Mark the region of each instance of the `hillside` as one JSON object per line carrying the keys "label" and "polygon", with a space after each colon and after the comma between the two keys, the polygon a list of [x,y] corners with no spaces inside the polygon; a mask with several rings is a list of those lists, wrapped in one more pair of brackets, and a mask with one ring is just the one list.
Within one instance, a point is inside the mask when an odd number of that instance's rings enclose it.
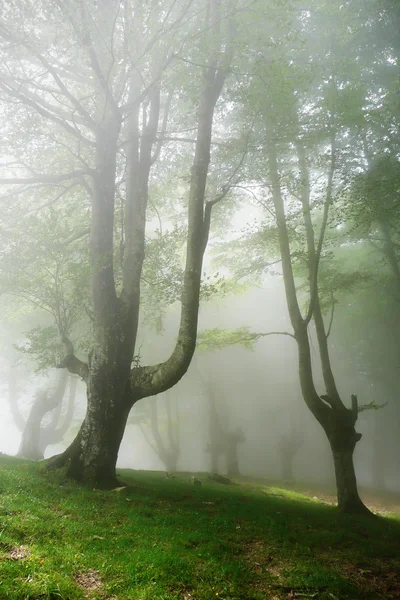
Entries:
{"label": "hillside", "polygon": [[107,492],[85,489],[44,470],[42,465],[2,456],[0,460],[0,599],[21,600],[57,599],[74,600],[86,598],[106,600],[251,600],[295,598],[324,600],[367,599],[374,600],[400,598],[400,520],[398,515],[379,516],[373,521],[341,515],[330,505],[289,490],[243,481],[236,485],[223,485],[209,481],[206,474],[196,475],[203,481],[201,486],[190,485],[188,473],[165,479],[161,473],[128,471],[119,472],[121,477],[129,486],[124,490]]}

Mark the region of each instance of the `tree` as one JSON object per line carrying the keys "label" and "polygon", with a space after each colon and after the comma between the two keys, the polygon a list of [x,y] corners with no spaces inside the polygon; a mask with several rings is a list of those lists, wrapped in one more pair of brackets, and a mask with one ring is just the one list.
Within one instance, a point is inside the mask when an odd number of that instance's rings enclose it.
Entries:
{"label": "tree", "polygon": [[179,412],[176,395],[174,398],[175,410],[173,410],[171,399],[171,393],[168,391],[162,395],[160,399],[165,408],[165,413],[164,418],[160,414],[158,408],[158,396],[153,398],[145,404],[141,405],[130,418],[129,422],[138,425],[147,442],[162,462],[167,472],[172,473],[177,472],[177,465],[181,451],[180,442],[180,427]]}
{"label": "tree", "polygon": [[[69,391],[65,413],[61,414],[68,378],[66,372],[62,371],[59,375],[56,385],[52,387],[50,382],[38,389],[26,420],[23,417],[19,409],[16,389],[15,374],[10,374],[9,389],[9,396],[11,412],[15,422],[22,434],[21,441],[17,455],[34,460],[43,459],[47,447],[58,443],[62,441],[72,422],[77,380],[73,377],[69,376]],[[50,412],[50,417],[47,424],[43,425],[43,419]]]}
{"label": "tree", "polygon": [[[220,473],[220,458],[225,456],[226,470],[227,474],[232,477],[240,475],[238,456],[238,446],[245,441],[245,434],[239,426],[234,429],[229,425],[230,417],[223,390],[211,368],[207,368],[207,375],[203,374],[198,364],[196,370],[202,389],[207,398],[208,428],[208,438],[207,451],[210,455],[211,463],[211,473],[216,474]],[[216,330],[206,330],[200,334],[200,346],[203,350],[222,347],[240,342],[236,332],[224,332],[224,336],[218,336]]]}
{"label": "tree", "polygon": [[[25,144],[13,143],[12,133],[6,137],[14,174],[1,179],[7,190],[15,185],[50,189],[48,202],[56,202],[57,187],[67,181],[81,189],[90,203],[90,260],[93,340],[87,363],[79,359],[69,338],[64,334],[65,356],[59,365],[80,376],[87,384],[87,413],[77,436],[68,449],[49,463],[54,468],[65,466],[68,476],[102,487],[114,487],[117,483],[115,468],[119,448],[130,409],[140,399],[163,392],[176,384],[188,368],[195,348],[202,263],[208,237],[212,207],[226,195],[227,191],[205,202],[214,111],[225,81],[232,51],[232,16],[236,10],[233,2],[188,2],[154,3],[150,9],[130,0],[114,5],[105,1],[89,3],[72,0],[40,4],[16,0],[8,4],[0,26],[2,67],[0,88],[11,127],[24,119],[29,134]],[[174,76],[174,68],[180,71],[196,83],[191,88],[196,109],[194,150],[187,204],[187,246],[180,326],[176,346],[168,360],[153,367],[134,364],[139,315],[141,275],[145,256],[146,220],[151,173],[162,150],[171,105],[178,112],[184,89]],[[121,247],[120,268],[115,261],[115,246]],[[117,226],[117,213],[122,218]]]}
{"label": "tree", "polygon": [[[354,393],[351,398],[351,408],[347,408],[339,393],[331,362],[328,340],[330,328],[324,321],[323,295],[320,286],[320,264],[330,252],[323,247],[327,225],[335,227],[329,219],[329,212],[339,187],[339,174],[343,173],[349,151],[348,134],[349,122],[348,97],[354,98],[353,77],[360,69],[356,60],[344,60],[349,56],[361,56],[360,38],[368,47],[369,29],[364,20],[371,17],[361,4],[357,4],[357,19],[353,19],[347,4],[342,6],[317,2],[309,9],[301,9],[286,30],[276,35],[274,44],[260,44],[257,54],[252,47],[243,53],[251,62],[252,77],[240,87],[243,106],[240,117],[256,123],[253,144],[257,151],[248,165],[246,185],[241,186],[265,211],[264,221],[250,233],[255,257],[254,265],[261,272],[278,260],[281,266],[289,315],[293,332],[281,332],[293,337],[297,344],[299,377],[304,401],[327,435],[332,451],[335,467],[339,509],[351,513],[370,514],[358,495],[353,460],[354,447],[362,436],[354,430],[359,411],[357,397]],[[325,393],[317,393],[310,348],[309,332],[312,323],[315,329]],[[295,270],[301,264],[306,274],[307,297],[296,281]],[[250,263],[246,232],[235,244],[245,253],[243,262]],[[349,29],[356,31],[357,36],[348,36]],[[321,186],[322,173],[326,182]],[[332,35],[332,22],[336,26]],[[276,244],[280,249],[277,257]]]}

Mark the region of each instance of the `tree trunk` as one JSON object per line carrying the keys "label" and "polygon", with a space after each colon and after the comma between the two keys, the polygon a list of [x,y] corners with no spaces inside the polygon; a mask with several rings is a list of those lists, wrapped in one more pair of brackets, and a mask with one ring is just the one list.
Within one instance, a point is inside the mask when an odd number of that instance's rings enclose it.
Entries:
{"label": "tree trunk", "polygon": [[41,424],[45,415],[58,407],[62,402],[65,391],[67,379],[67,372],[60,372],[59,379],[56,389],[52,391],[47,389],[40,390],[37,395],[32,406],[22,434],[20,446],[17,455],[26,458],[34,460],[40,460],[44,458],[44,454],[47,444],[44,446],[42,437],[43,431]]}
{"label": "tree trunk", "polygon": [[44,416],[48,411],[45,407],[41,397],[39,396],[34,402],[25,425],[17,455],[18,456],[33,460],[40,460],[44,458],[43,452],[40,447],[40,434],[41,422]]}
{"label": "tree trunk", "polygon": [[87,412],[77,436],[68,449],[62,454],[51,459],[48,464],[49,468],[65,467],[67,476],[92,486],[104,489],[110,489],[120,485],[116,475],[116,464],[119,450],[131,405],[130,372],[124,373],[117,369],[113,369],[107,364],[92,360],[92,364],[87,382]]}
{"label": "tree trunk", "polygon": [[[267,147],[267,161],[278,232],[286,297],[290,318],[298,348],[299,377],[303,398],[308,407],[323,428],[329,440],[334,457],[339,509],[345,512],[369,515],[373,514],[364,505],[358,495],[353,460],[354,447],[361,436],[354,431],[358,412],[356,396],[352,396],[352,411],[346,408],[338,394],[330,363],[323,320],[319,319],[318,274],[318,253],[322,246],[322,236],[316,251],[313,227],[310,217],[309,188],[309,178],[304,155],[300,149],[299,157],[303,181],[302,201],[304,224],[306,229],[310,288],[310,303],[307,317],[303,318],[299,305],[293,271],[291,251],[284,203],[282,195],[275,140],[277,133],[266,120],[270,136]],[[308,325],[313,315],[317,314],[316,324],[324,380],[328,394],[320,397],[315,387],[308,334]],[[332,157],[328,180],[327,193],[324,209],[323,229],[326,225],[329,205],[331,201],[333,176],[335,164],[335,141],[333,136],[332,143]]]}
{"label": "tree trunk", "polygon": [[337,490],[338,508],[343,512],[353,514],[361,514],[370,515],[371,513],[363,503],[358,494],[356,478],[354,467],[353,458],[354,448],[342,449],[344,448],[337,449],[331,444],[333,455]]}
{"label": "tree trunk", "polygon": [[219,471],[219,455],[220,455],[219,451],[214,448],[213,448],[211,444],[209,444],[208,449],[210,453],[211,457],[211,472],[214,473],[218,473]]}
{"label": "tree trunk", "polygon": [[177,470],[177,466],[178,456],[174,454],[172,454],[162,457],[161,455],[160,457],[164,464],[166,468],[166,471],[170,473],[175,473]]}
{"label": "tree trunk", "polygon": [[240,472],[239,467],[237,451],[237,442],[233,443],[229,443],[228,445],[226,457],[227,465],[227,473],[229,477],[236,476],[240,476]]}

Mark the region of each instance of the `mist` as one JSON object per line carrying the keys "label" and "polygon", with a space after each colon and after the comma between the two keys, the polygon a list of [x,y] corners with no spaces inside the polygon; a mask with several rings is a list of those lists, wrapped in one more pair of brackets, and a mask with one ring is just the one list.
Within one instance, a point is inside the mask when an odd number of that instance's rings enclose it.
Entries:
{"label": "mist", "polygon": [[1,205],[0,212],[1,360],[0,451],[61,468],[78,481],[105,488],[119,487],[116,468],[210,474],[337,487],[338,508],[349,513],[368,514],[356,487],[399,491],[398,465],[400,412],[398,400],[400,255],[398,107],[396,103],[398,47],[396,9],[389,3],[375,12],[375,3],[334,4],[331,12],[317,0],[309,7],[238,3],[180,2],[140,9],[128,1],[124,9],[88,2],[78,19],[70,5],[51,5],[36,13],[28,3],[12,1],[1,23],[0,111],[4,136],[0,166]]}

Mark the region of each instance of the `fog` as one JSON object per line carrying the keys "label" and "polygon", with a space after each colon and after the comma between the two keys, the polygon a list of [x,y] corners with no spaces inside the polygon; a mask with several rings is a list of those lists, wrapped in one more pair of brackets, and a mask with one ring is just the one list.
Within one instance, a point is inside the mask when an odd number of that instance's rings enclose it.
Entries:
{"label": "fog", "polygon": [[[241,428],[244,438],[236,445],[240,475],[271,480],[286,480],[283,457],[285,440],[295,441],[292,453],[292,476],[294,481],[334,485],[334,473],[329,444],[323,431],[304,404],[298,380],[296,343],[290,337],[278,334],[260,338],[248,349],[239,344],[223,349],[197,351],[188,371],[179,383],[166,394],[139,401],[132,409],[118,458],[118,467],[148,470],[169,471],[163,461],[151,427],[151,405],[157,404],[157,427],[164,446],[169,450],[171,430],[178,448],[176,470],[188,472],[212,472],[212,459],[207,447],[210,443],[210,393],[214,400],[216,414],[211,416],[225,433]],[[252,332],[290,331],[290,323],[285,305],[282,276],[267,276],[261,285],[240,294],[202,303],[200,314],[199,331],[216,327],[231,330],[247,325]],[[376,486],[375,461],[379,460],[382,478],[381,483],[388,490],[400,490],[397,468],[400,418],[395,395],[383,409],[363,412],[360,416],[357,429],[364,435],[354,454],[359,483],[367,488]],[[346,399],[356,390],[365,405],[375,399],[373,385],[364,381],[352,359],[340,345],[340,336],[337,330],[332,341],[332,359],[341,384],[340,391]],[[173,348],[179,317],[178,306],[166,313],[162,336],[148,330],[140,345],[141,361],[154,363],[166,359]],[[10,411],[8,372],[10,364],[3,355],[2,364],[0,438],[0,452],[16,455],[22,438]],[[34,374],[21,364],[18,368],[18,405],[26,420],[34,397],[40,389],[54,387],[59,371],[53,368],[42,374]],[[62,442],[46,447],[45,458],[63,451],[73,439],[85,414],[86,390],[83,382],[79,382],[72,423]],[[314,339],[313,358],[318,384],[323,388],[316,347]],[[218,472],[227,474],[227,457],[221,450],[218,460]],[[44,428],[50,418],[48,414],[41,423]],[[167,403],[170,407],[171,419],[169,424]]]}
{"label": "fog", "polygon": [[80,481],[106,488],[119,487],[115,466],[142,470],[202,472],[337,486],[339,508],[351,514],[369,512],[359,497],[353,463],[359,483],[378,489],[400,490],[398,471],[400,408],[398,397],[400,344],[400,164],[398,92],[398,14],[391,2],[377,8],[374,3],[326,3],[313,0],[306,9],[296,3],[188,1],[140,3],[81,2],[78,16],[72,3],[26,3],[10,2],[0,19],[0,113],[3,131],[0,163],[0,451],[38,461],[59,455],[52,463]]}

